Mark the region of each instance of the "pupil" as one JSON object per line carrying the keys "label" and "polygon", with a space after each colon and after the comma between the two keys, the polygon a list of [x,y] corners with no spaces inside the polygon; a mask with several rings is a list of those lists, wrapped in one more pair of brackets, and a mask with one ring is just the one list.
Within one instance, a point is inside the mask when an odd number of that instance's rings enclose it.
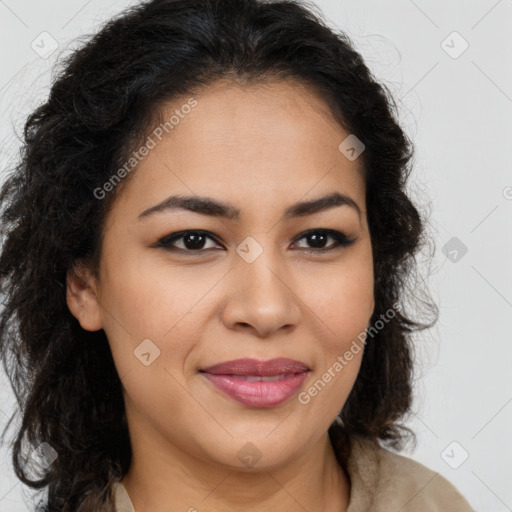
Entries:
{"label": "pupil", "polygon": [[[325,243],[326,234],[324,233],[320,234],[316,234],[314,233],[309,235],[309,243],[314,247],[323,247]],[[320,239],[320,243],[318,243],[319,241]]]}
{"label": "pupil", "polygon": [[201,249],[204,244],[204,235],[200,234],[194,234],[192,233],[184,236],[184,243],[187,248],[190,249]]}

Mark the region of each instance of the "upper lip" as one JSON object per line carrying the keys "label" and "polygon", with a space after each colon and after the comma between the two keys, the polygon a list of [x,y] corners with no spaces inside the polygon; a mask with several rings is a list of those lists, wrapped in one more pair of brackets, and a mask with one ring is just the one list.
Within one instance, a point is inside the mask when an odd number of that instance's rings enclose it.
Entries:
{"label": "upper lip", "polygon": [[223,362],[203,369],[200,371],[212,374],[221,375],[258,376],[273,376],[287,374],[294,374],[309,371],[310,369],[306,364],[299,361],[283,358],[278,358],[266,361],[262,361],[254,359],[245,358]]}

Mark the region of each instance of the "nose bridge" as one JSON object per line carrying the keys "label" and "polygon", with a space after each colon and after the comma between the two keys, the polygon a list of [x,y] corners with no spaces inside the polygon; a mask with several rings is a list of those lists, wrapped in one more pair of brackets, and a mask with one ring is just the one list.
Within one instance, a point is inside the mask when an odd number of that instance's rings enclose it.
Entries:
{"label": "nose bridge", "polygon": [[271,243],[271,236],[265,237],[261,236],[258,241],[255,237],[248,237],[242,241],[236,249],[237,255],[233,263],[232,278],[225,314],[225,320],[232,328],[237,324],[251,325],[260,335],[271,332],[283,326],[297,323],[299,316],[299,307],[296,296],[292,291],[291,273],[287,271],[286,262],[283,261],[283,256]]}
{"label": "nose bridge", "polygon": [[259,295],[267,295],[268,301],[277,298],[286,299],[288,294],[286,287],[283,283],[286,273],[285,266],[281,260],[282,256],[276,248],[271,243],[272,236],[258,236],[258,240],[252,236],[248,236],[239,245],[236,251],[239,257],[239,261],[235,265],[235,271],[237,274],[237,279],[241,279],[246,285],[250,283],[251,296],[255,297]]}

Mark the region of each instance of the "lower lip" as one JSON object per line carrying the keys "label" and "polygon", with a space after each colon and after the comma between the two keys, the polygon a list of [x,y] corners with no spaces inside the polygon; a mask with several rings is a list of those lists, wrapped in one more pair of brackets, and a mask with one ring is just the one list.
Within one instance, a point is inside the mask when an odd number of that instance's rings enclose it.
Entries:
{"label": "lower lip", "polygon": [[276,381],[248,381],[240,377],[232,375],[216,375],[203,372],[202,375],[211,382],[214,386],[225,394],[241,404],[251,407],[267,408],[277,406],[285,402],[293,396],[301,386],[309,372],[303,372],[292,375]]}

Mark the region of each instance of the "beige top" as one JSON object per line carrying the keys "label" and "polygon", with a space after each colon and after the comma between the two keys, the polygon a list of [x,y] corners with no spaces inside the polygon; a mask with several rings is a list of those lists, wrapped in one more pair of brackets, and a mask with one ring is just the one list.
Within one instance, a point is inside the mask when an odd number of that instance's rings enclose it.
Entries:
{"label": "beige top", "polygon": [[[347,512],[376,512],[389,511],[412,512],[475,512],[466,500],[448,480],[420,463],[376,445],[370,441],[362,438],[352,437],[351,442],[351,452],[347,462],[347,471],[350,477],[351,495]],[[117,512],[136,512],[124,486],[119,481],[115,486]]]}

